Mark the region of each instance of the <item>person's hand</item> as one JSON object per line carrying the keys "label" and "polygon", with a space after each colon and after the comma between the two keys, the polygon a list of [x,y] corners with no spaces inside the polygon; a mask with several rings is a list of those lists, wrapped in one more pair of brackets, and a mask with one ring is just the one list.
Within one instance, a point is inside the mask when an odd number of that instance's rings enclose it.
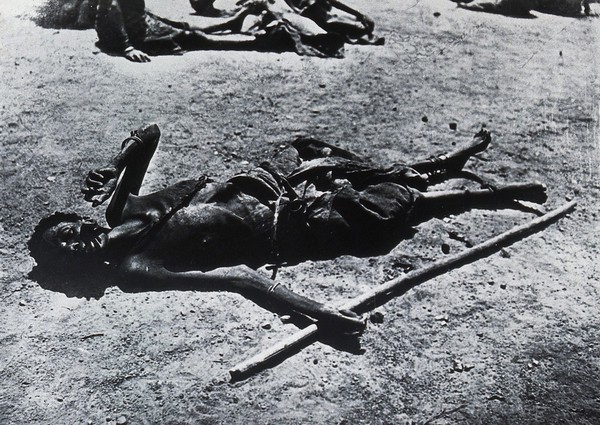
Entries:
{"label": "person's hand", "polygon": [[134,48],[127,50],[124,52],[124,56],[129,60],[133,62],[139,62],[137,63],[147,62],[151,62],[150,58],[147,54],[142,51],[141,51]]}
{"label": "person's hand", "polygon": [[108,166],[107,167],[96,169],[89,172],[85,182],[85,186],[82,190],[85,200],[92,203],[92,207],[97,207],[107,200],[112,194],[115,191],[119,175],[119,171],[116,167]]}
{"label": "person's hand", "polygon": [[322,318],[319,323],[319,326],[327,331],[340,332],[346,335],[359,335],[363,333],[366,327],[366,318],[365,318],[350,310],[344,309],[337,309],[333,307],[326,307],[328,315]]}

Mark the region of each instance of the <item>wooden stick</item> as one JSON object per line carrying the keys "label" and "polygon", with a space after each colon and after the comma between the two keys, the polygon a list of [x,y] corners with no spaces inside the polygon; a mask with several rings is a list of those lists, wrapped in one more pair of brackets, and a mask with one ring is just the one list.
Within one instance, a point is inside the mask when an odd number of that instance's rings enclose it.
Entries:
{"label": "wooden stick", "polygon": [[[409,290],[419,284],[452,270],[490,255],[511,244],[541,230],[573,210],[577,202],[572,201],[529,222],[511,229],[478,245],[449,257],[444,258],[422,268],[410,272],[405,275],[391,280],[345,303],[341,308],[359,312],[366,311],[374,306],[381,305],[390,299]],[[314,323],[247,360],[237,365],[229,371],[232,379],[236,380],[248,376],[251,372],[264,368],[265,364],[272,362],[293,350],[297,350],[305,343],[316,336],[319,329],[316,323]]]}

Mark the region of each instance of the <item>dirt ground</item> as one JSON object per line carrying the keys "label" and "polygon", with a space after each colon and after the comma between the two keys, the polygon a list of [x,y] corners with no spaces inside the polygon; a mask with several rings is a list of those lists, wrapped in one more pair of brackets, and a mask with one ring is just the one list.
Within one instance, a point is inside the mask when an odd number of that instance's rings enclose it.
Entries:
{"label": "dirt ground", "polygon": [[[95,31],[40,29],[30,19],[39,0],[3,0],[0,4],[0,123],[2,208],[0,212],[0,424],[300,424],[522,424],[600,424],[600,359],[598,303],[600,297],[598,196],[600,191],[599,78],[600,20],[536,14],[537,19],[518,19],[459,10],[447,0],[349,2],[373,17],[387,44],[382,47],[348,46],[345,59],[321,59],[285,54],[242,52],[193,52],[182,56],[154,58],[150,64],[136,64],[98,52]],[[276,147],[302,133],[335,143],[382,162],[400,162],[440,152],[468,139],[484,125],[495,138],[488,151],[469,163],[470,168],[496,183],[538,180],[548,185],[547,210],[575,198],[578,209],[556,225],[497,254],[426,283],[376,310],[383,314],[383,323],[369,323],[358,350],[338,349],[325,341],[316,343],[274,367],[240,382],[229,382],[229,368],[296,331],[295,326],[237,294],[171,291],[130,293],[114,285],[51,287],[29,279],[33,264],[25,244],[39,218],[57,210],[71,210],[101,218],[101,211],[89,208],[79,193],[85,173],[109,159],[129,131],[149,122],[158,122],[164,136],[146,182],[148,192],[185,177],[202,175],[226,176],[261,162]],[[280,283],[315,299],[338,303],[394,277],[444,256],[441,245],[448,244],[452,254],[466,248],[448,235],[458,231],[474,244],[533,218],[519,211],[472,212],[420,225],[418,234],[385,256],[361,259],[348,257],[282,269]],[[169,17],[194,21],[186,0],[147,0],[150,9]]]}

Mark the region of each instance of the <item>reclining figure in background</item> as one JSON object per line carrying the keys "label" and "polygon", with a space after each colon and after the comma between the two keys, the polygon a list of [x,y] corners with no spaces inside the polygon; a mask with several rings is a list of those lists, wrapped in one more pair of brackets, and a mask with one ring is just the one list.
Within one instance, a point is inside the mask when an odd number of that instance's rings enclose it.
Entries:
{"label": "reclining figure in background", "polygon": [[591,15],[590,0],[467,0],[463,1],[455,0],[450,0],[456,3],[458,7],[470,10],[477,11],[500,14],[508,16],[523,17],[528,17],[532,16],[530,12],[534,10],[539,12],[563,16],[581,16],[582,12],[587,16]]}
{"label": "reclining figure in background", "polygon": [[[150,62],[150,55],[176,54],[194,50],[245,50],[279,52],[291,51],[303,55],[323,57],[343,57],[344,43],[383,44],[383,39],[372,36],[373,24],[370,19],[335,0],[327,0],[327,7],[320,4],[325,0],[319,0],[313,5],[298,8],[290,6],[283,0],[270,1],[254,0],[246,2],[230,17],[215,20],[202,26],[170,20],[147,11],[144,0],[53,0],[40,8],[37,23],[45,27],[76,28],[82,29],[95,27],[98,35],[100,48],[110,53],[121,55],[134,62]],[[338,18],[330,13],[332,4],[349,14],[352,18]]]}
{"label": "reclining figure in background", "polygon": [[199,14],[207,16],[220,15],[241,15],[245,18],[247,14],[258,16],[253,25],[248,23],[244,32],[250,33],[267,28],[273,21],[286,23],[300,33],[325,33],[336,34],[344,38],[346,43],[383,45],[385,41],[382,37],[378,37],[373,34],[374,26],[373,20],[364,14],[337,0],[241,0],[237,2],[238,8],[234,11],[228,12],[215,10],[213,6],[214,0],[190,0],[191,5]]}
{"label": "reclining figure in background", "polygon": [[68,271],[71,267],[89,273],[99,267],[102,273],[117,269],[125,280],[138,282],[143,287],[178,285],[197,290],[226,290],[252,294],[282,306],[284,310],[300,313],[350,332],[362,331],[365,323],[355,313],[339,310],[297,294],[262,275],[255,269],[265,265],[283,266],[310,260],[331,259],[343,255],[363,256],[384,255],[402,240],[414,235],[414,226],[430,219],[459,213],[475,208],[493,209],[518,207],[518,200],[542,203],[546,200],[545,186],[537,183],[522,183],[494,188],[426,192],[429,185],[464,173],[462,168],[471,156],[486,149],[491,139],[489,133],[482,130],[466,148],[415,163],[384,168],[373,166],[352,153],[310,138],[298,138],[287,152],[295,155],[285,175],[267,163],[219,184],[206,177],[182,181],[160,191],[141,196],[139,192],[150,161],[158,145],[160,133],[156,124],[133,132],[124,140],[120,152],[105,166],[89,172],[83,192],[85,199],[95,207],[112,198],[106,210],[107,227],[102,227],[92,220],[73,214],[57,213],[40,221],[27,245],[41,270]]}

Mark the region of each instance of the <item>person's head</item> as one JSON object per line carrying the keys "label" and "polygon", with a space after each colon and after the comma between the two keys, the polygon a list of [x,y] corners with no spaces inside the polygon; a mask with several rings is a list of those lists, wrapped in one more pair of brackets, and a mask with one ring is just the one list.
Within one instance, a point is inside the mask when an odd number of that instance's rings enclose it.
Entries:
{"label": "person's head", "polygon": [[93,259],[97,260],[101,258],[100,252],[105,248],[107,229],[101,227],[93,220],[71,213],[56,213],[41,220],[35,229],[28,243],[28,247],[31,255],[40,267],[52,267],[69,262],[75,265],[82,262],[86,263]]}
{"label": "person's head", "polygon": [[113,282],[111,278],[114,267],[106,263],[106,254],[95,250],[86,250],[84,247],[89,245],[91,235],[109,229],[103,229],[77,214],[56,213],[46,218],[42,219],[34,231],[28,243],[31,256],[35,259],[37,266],[32,269],[28,276],[43,288],[62,293],[70,297],[80,297],[100,299],[107,287],[112,286]]}

